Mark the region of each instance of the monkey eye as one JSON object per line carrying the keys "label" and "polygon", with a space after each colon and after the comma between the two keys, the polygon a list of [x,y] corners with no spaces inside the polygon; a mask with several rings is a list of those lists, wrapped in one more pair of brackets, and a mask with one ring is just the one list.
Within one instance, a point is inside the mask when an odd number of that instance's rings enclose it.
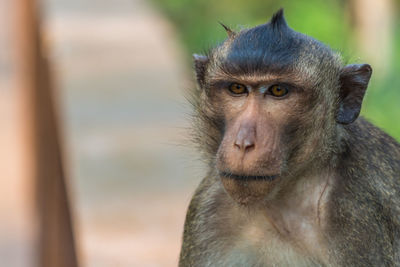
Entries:
{"label": "monkey eye", "polygon": [[231,83],[229,87],[229,91],[233,94],[237,95],[244,94],[248,92],[246,86],[243,85],[238,83]]}
{"label": "monkey eye", "polygon": [[288,92],[288,88],[283,85],[282,85],[276,84],[278,85],[273,85],[268,89],[271,94],[272,95],[276,97],[281,97],[285,96]]}

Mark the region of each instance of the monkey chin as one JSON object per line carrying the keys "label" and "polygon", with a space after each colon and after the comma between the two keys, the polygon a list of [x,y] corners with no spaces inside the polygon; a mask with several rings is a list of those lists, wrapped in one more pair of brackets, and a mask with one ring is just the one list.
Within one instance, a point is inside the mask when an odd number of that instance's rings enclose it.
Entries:
{"label": "monkey chin", "polygon": [[225,172],[220,172],[221,181],[225,189],[232,199],[236,202],[242,205],[249,205],[258,202],[262,201],[272,190],[276,184],[278,179],[278,175],[258,176],[245,175],[241,175],[233,174]]}

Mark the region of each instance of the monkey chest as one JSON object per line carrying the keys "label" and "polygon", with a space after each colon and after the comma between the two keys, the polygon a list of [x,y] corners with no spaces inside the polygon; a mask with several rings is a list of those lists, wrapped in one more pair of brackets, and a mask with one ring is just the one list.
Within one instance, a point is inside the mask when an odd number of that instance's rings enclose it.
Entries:
{"label": "monkey chest", "polygon": [[318,222],[311,218],[303,217],[294,213],[285,217],[271,219],[264,216],[258,215],[252,217],[248,216],[236,224],[235,231],[230,233],[231,237],[227,238],[231,243],[225,255],[225,261],[223,265],[230,266],[318,266],[325,265],[327,253],[325,243],[321,235],[321,231]]}

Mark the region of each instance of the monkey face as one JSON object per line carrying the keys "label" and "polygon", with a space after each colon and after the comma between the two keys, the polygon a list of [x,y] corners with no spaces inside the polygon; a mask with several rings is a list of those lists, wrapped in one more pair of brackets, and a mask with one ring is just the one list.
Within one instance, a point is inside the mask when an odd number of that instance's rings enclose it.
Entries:
{"label": "monkey face", "polygon": [[340,57],[327,46],[312,38],[297,32],[289,28],[280,12],[269,23],[243,30],[237,33],[228,30],[228,39],[205,55],[194,55],[197,82],[200,90],[195,90],[193,102],[196,113],[195,139],[208,157],[211,165],[216,167],[226,191],[238,202],[245,204],[271,196],[286,184],[295,179],[316,164],[325,165],[334,154],[340,137],[337,130],[339,124],[350,124],[359,116],[362,101],[372,70],[368,64],[360,64],[343,66]]}
{"label": "monkey face", "polygon": [[272,79],[260,81],[247,79],[240,83],[218,82],[222,85],[218,88],[213,88],[213,102],[220,107],[221,116],[225,122],[225,128],[223,137],[217,152],[216,165],[226,190],[234,199],[241,203],[246,203],[257,199],[268,194],[279,181],[288,156],[285,144],[284,132],[288,123],[292,121],[297,107],[302,99],[302,89],[288,83],[280,83]]}

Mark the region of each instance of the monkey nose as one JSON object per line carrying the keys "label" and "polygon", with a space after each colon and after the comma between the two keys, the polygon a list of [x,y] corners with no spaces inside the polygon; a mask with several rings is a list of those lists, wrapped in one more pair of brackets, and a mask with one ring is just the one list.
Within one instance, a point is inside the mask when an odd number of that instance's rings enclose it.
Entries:
{"label": "monkey nose", "polygon": [[248,152],[254,148],[255,146],[255,131],[253,127],[249,128],[250,127],[244,127],[239,130],[239,131],[236,137],[236,139],[234,143],[234,146],[243,152]]}

